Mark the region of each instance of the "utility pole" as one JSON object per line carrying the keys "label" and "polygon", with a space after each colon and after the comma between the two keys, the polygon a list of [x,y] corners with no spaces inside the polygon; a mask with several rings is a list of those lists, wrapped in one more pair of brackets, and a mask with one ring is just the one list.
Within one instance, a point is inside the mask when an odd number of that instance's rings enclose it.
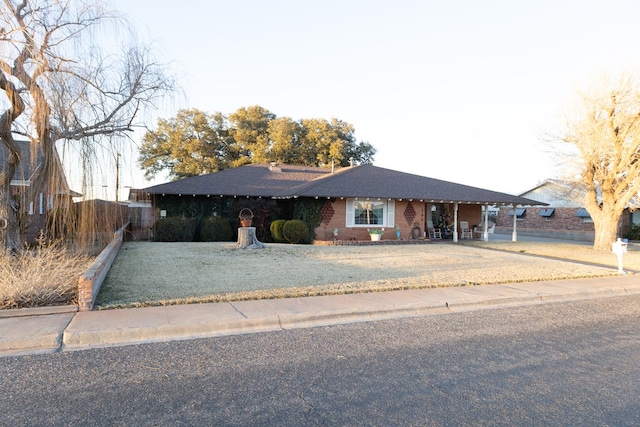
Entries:
{"label": "utility pole", "polygon": [[118,203],[119,182],[119,169],[120,153],[116,153],[116,170],[115,189],[115,202]]}

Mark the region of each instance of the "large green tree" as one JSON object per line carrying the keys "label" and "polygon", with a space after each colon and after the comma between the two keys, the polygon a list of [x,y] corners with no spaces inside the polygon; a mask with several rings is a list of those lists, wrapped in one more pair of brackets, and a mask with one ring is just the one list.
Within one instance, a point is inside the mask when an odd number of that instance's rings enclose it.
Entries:
{"label": "large green tree", "polygon": [[593,220],[595,229],[594,249],[603,250],[611,250],[611,245],[619,235],[618,223],[625,208],[635,209],[639,207],[640,183],[640,80],[636,74],[626,74],[618,77],[606,77],[601,81],[593,82],[589,89],[581,93],[574,110],[570,112],[563,132],[556,139],[569,146],[570,150],[562,150],[561,159],[566,170],[571,171],[567,179],[585,194],[584,205]]}
{"label": "large green tree", "polygon": [[[5,96],[0,99],[0,146],[8,155],[0,166],[0,241],[4,249],[12,252],[21,249],[19,203],[11,189],[11,181],[23,157],[15,138],[29,140],[32,152],[40,152],[42,161],[28,188],[32,197],[41,192],[54,195],[61,186],[54,178],[60,176],[61,166],[56,153],[56,143],[73,146],[80,157],[74,172],[87,178],[98,161],[95,155],[105,149],[114,151],[138,124],[140,113],[174,88],[174,80],[167,72],[168,68],[156,59],[148,47],[137,42],[131,28],[124,19],[100,0],[3,0],[0,9],[0,89]],[[50,215],[62,221],[72,220],[71,215],[57,213],[57,197]],[[115,38],[123,43],[114,43]]]}
{"label": "large green tree", "polygon": [[264,108],[259,106],[252,106],[247,108],[243,107],[229,115],[230,127],[229,132],[238,148],[240,157],[234,166],[238,166],[248,163],[263,163],[269,160],[270,143],[268,131],[269,122],[276,118],[275,114]]}
{"label": "large green tree", "polygon": [[347,166],[352,162],[357,164],[372,163],[376,149],[367,142],[356,142],[354,126],[341,120],[310,119],[294,120],[288,117],[279,117],[259,105],[239,109],[227,117],[219,112],[210,115],[197,110],[180,110],[174,119],[160,119],[156,130],[148,131],[143,138],[138,161],[148,178],[165,171],[173,180],[252,163],[267,163],[274,162],[313,166]]}
{"label": "large green tree", "polygon": [[171,178],[176,179],[213,172],[230,167],[239,158],[228,132],[226,118],[220,113],[209,115],[197,109],[179,111],[174,119],[158,119],[156,130],[148,131],[144,136],[140,150],[139,163],[145,170],[145,177],[150,178],[163,171],[169,171]]}
{"label": "large green tree", "polygon": [[301,123],[288,117],[280,117],[270,121],[267,129],[271,142],[271,146],[269,158],[270,160],[286,164],[309,164],[312,157],[313,159],[313,148],[306,145],[303,137],[303,129]]}

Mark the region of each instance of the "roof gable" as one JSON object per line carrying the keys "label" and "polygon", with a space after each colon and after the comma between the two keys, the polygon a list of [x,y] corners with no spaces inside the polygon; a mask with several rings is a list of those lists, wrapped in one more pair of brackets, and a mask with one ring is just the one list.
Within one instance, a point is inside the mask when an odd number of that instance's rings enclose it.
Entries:
{"label": "roof gable", "polygon": [[[21,152],[21,160],[13,177],[11,185],[20,186],[29,186],[35,174],[39,169],[43,159],[43,154],[40,147],[36,147],[36,149],[32,151],[30,141],[20,140],[15,141]],[[55,172],[57,176],[53,177],[52,181],[55,186],[55,194],[64,195],[69,195],[73,197],[78,197],[83,195],[70,190],[62,164],[57,151],[54,146],[53,154],[54,156],[53,160],[56,164]],[[2,167],[8,158],[9,152],[4,144],[0,144],[0,167]]]}
{"label": "roof gable", "polygon": [[573,183],[561,180],[546,180],[535,187],[525,192],[520,194],[521,197],[532,198],[556,207],[579,207],[583,205],[586,192]]}
{"label": "roof gable", "polygon": [[[42,160],[42,154],[40,149],[35,154],[35,160],[33,157],[29,141],[17,140],[15,142],[21,153],[21,159],[19,164],[13,177],[12,176],[13,181],[20,183],[28,183],[32,178],[35,172],[39,166]],[[4,166],[4,164],[7,160],[9,156],[9,151],[4,144],[0,143],[0,166]]]}

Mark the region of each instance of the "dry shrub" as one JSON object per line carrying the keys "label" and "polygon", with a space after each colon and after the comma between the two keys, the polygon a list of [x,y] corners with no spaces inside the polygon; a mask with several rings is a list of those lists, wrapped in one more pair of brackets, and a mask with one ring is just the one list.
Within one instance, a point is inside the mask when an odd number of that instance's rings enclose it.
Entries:
{"label": "dry shrub", "polygon": [[89,266],[93,259],[87,255],[71,254],[64,246],[57,244],[52,244],[47,246],[41,246],[36,249],[22,251],[17,254],[11,255],[0,253],[0,309],[4,309],[56,305],[77,303],[78,278]]}

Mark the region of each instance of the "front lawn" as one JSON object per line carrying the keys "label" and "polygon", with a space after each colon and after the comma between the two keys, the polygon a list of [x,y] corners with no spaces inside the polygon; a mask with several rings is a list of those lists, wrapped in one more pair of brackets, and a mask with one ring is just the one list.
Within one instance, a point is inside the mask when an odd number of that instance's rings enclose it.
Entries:
{"label": "front lawn", "polygon": [[[542,254],[566,259],[562,260],[527,255],[536,252],[531,244],[504,242],[507,249],[493,246],[496,250],[488,250],[473,245],[449,244],[346,246],[324,246],[269,244],[265,250],[236,250],[233,243],[177,243],[129,242],[124,244],[107,277],[96,302],[96,308],[102,308],[291,297],[450,286],[460,286],[601,276],[617,274],[617,259],[613,254],[596,252],[583,245],[558,246],[554,254]],[[625,267],[640,269],[640,252],[627,253]],[[480,246],[501,245],[478,242]],[[577,254],[574,258],[584,262],[567,261]],[[597,262],[606,266],[583,263]]]}

